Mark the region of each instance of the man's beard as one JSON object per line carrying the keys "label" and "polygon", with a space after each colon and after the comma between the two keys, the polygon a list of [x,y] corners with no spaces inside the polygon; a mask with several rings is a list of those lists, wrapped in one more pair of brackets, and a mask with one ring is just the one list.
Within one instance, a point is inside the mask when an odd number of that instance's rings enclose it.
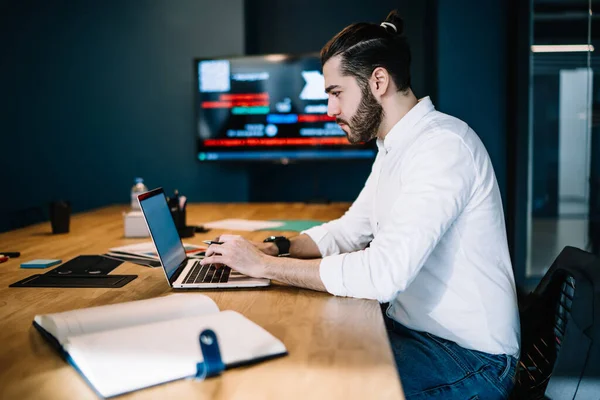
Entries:
{"label": "man's beard", "polygon": [[383,119],[384,114],[382,106],[379,104],[373,95],[368,84],[361,85],[362,99],[354,116],[352,116],[349,123],[342,119],[336,119],[337,124],[342,123],[347,125],[349,130],[346,134],[350,143],[355,144],[368,141],[376,137],[379,128]]}

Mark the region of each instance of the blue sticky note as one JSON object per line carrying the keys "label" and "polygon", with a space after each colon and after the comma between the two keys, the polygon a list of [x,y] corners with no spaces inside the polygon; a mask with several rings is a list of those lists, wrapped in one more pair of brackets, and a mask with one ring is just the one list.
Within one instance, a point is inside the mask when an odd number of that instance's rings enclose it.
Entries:
{"label": "blue sticky note", "polygon": [[27,262],[21,263],[21,268],[47,268],[61,263],[62,261],[58,259],[35,259],[37,260],[32,260]]}

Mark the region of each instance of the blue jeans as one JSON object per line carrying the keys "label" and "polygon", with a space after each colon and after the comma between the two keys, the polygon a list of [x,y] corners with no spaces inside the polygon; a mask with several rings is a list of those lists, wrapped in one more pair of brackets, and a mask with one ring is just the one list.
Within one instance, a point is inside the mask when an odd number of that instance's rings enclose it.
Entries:
{"label": "blue jeans", "polygon": [[458,399],[463,400],[480,399],[491,400],[508,398],[513,386],[517,362],[515,357],[504,355],[495,355],[463,348],[455,343],[424,332],[413,331],[385,316],[388,329],[388,334],[396,362],[406,399]]}

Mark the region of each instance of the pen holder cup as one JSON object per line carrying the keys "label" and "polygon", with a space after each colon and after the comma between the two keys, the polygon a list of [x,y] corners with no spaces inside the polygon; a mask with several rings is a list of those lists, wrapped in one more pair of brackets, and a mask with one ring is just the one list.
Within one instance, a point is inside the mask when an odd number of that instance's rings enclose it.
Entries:
{"label": "pen holder cup", "polygon": [[185,228],[186,226],[186,212],[185,208],[183,209],[175,208],[171,208],[171,214],[175,223],[177,229],[180,230]]}
{"label": "pen holder cup", "polygon": [[49,206],[49,212],[51,225],[53,234],[57,234],[68,233],[69,231],[71,208],[70,202],[66,201],[52,201]]}

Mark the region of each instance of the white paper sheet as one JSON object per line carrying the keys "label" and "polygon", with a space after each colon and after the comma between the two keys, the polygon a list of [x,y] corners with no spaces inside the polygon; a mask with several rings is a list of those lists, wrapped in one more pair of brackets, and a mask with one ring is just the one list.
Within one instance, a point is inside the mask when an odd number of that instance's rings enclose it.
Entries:
{"label": "white paper sheet", "polygon": [[284,223],[279,221],[250,220],[245,219],[224,219],[222,220],[214,221],[201,224],[206,228],[209,229],[238,230],[241,231],[254,231],[264,229],[274,228],[279,227],[284,225]]}

